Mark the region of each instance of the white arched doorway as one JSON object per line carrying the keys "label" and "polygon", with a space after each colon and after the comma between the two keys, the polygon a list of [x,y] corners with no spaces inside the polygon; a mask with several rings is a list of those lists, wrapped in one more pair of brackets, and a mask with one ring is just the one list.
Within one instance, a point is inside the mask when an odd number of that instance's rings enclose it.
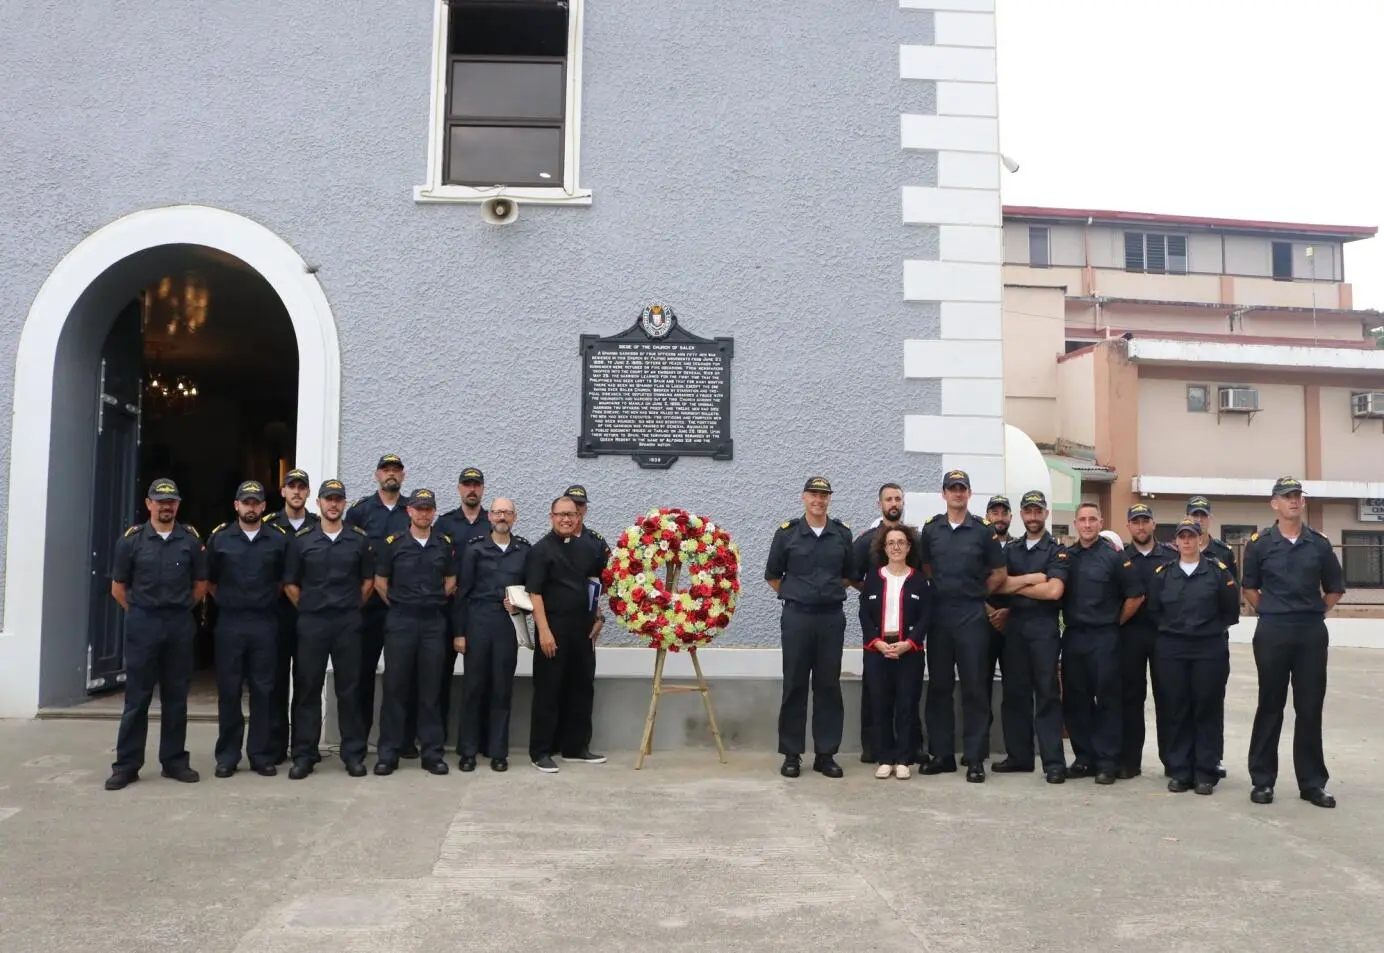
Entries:
{"label": "white arched doorway", "polygon": [[[90,574],[90,566],[71,566],[71,540],[63,536],[57,517],[87,506],[93,479],[89,454],[81,450],[82,433],[65,425],[62,399],[77,380],[95,396],[95,384],[87,381],[92,367],[71,355],[88,353],[72,343],[83,335],[99,343],[111,321],[108,297],[127,293],[132,277],[121,272],[123,264],[171,246],[201,246],[232,256],[257,272],[279,296],[292,323],[298,350],[298,397],[295,464],[319,479],[335,474],[338,463],[340,408],[340,352],[334,319],[324,293],[305,261],[287,242],[262,225],[234,213],[210,207],[185,205],[139,211],[107,225],[77,244],[42,284],[25,321],[16,355],[11,428],[3,628],[0,634],[0,717],[31,717],[39,708],[46,628],[66,626],[65,609],[74,597],[73,576]],[[79,586],[103,585],[105,580],[82,580]],[[54,536],[69,546],[64,551],[51,544]]]}

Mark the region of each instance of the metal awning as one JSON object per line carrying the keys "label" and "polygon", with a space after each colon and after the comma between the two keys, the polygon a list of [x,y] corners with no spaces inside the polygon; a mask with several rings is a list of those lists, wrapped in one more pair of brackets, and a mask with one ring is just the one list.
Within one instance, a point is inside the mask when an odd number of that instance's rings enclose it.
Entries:
{"label": "metal awning", "polygon": [[1092,459],[1058,454],[1047,453],[1043,455],[1045,461],[1076,472],[1083,482],[1104,483],[1114,483],[1118,474],[1114,468],[1102,465]]}

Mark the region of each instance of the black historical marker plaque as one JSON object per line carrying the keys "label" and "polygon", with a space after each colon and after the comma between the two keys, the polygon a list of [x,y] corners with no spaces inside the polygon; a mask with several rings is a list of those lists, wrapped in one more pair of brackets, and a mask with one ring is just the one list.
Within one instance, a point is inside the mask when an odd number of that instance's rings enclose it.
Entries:
{"label": "black historical marker plaque", "polygon": [[634,326],[612,337],[580,336],[582,363],[582,413],[578,457],[593,457],[606,454],[630,455],[642,468],[667,469],[682,455],[708,456],[726,461],[734,456],[730,430],[732,338],[701,339],[682,328],[672,310],[660,304],[644,308]]}

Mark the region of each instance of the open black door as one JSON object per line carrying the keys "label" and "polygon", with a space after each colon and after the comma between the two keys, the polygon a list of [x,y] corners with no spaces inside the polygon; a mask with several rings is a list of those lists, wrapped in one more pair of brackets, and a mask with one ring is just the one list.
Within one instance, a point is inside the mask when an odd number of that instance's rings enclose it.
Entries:
{"label": "open black door", "polygon": [[109,594],[114,549],[126,529],[136,521],[141,494],[137,485],[143,353],[142,308],[138,299],[121,311],[105,342],[102,353],[93,492],[90,607],[88,632],[87,683],[88,694],[117,689],[124,685],[124,615]]}

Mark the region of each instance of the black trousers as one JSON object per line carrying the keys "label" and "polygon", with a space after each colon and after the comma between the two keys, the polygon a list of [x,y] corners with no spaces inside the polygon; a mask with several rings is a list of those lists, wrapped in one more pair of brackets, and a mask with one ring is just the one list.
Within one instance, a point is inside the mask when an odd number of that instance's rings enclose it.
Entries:
{"label": "black trousers", "polygon": [[293,672],[292,667],[297,645],[297,610],[286,597],[281,597],[277,612],[278,631],[276,643],[274,678],[271,694],[268,739],[268,747],[274,754],[274,762],[280,761],[289,751],[291,743],[291,720]]}
{"label": "black trousers", "polygon": [[116,755],[113,770],[131,774],[139,771],[144,762],[148,727],[148,713],[156,685],[160,696],[160,741],[158,759],[165,769],[187,766],[189,755],[185,748],[187,720],[187,698],[193,671],[196,622],[190,608],[150,609],[131,606],[126,614],[125,639],[126,683],[123,709],[117,736]]}
{"label": "black trousers", "polygon": [[863,661],[863,684],[868,686],[873,707],[874,736],[871,745],[879,764],[911,764],[915,750],[914,727],[917,716],[926,663],[924,650],[913,650],[896,659],[889,659],[874,651],[865,651]]}
{"label": "black trousers", "polygon": [[379,596],[372,594],[362,611],[359,633],[360,657],[358,665],[359,679],[357,696],[360,709],[360,721],[367,740],[374,725],[375,711],[375,697],[379,664],[383,653],[388,607]]}
{"label": "black trousers", "polygon": [[592,720],[596,663],[595,648],[589,637],[595,618],[589,613],[563,613],[555,610],[548,613],[548,621],[557,644],[556,654],[550,659],[539,648],[534,650],[530,741],[529,752],[532,761],[555,754],[578,755],[589,749],[592,735]]}
{"label": "black trousers", "polygon": [[409,708],[413,709],[422,762],[426,764],[442,761],[444,753],[442,717],[438,708],[442,684],[446,629],[444,611],[441,607],[425,608],[394,605],[387,615],[383,655],[385,660],[384,685],[380,730],[377,748],[379,763],[397,764],[400,750],[414,740],[414,733],[409,731]]}
{"label": "black trousers", "polygon": [[1020,767],[1033,766],[1035,758],[1034,738],[1036,732],[1038,753],[1045,769],[1065,767],[1065,756],[1062,737],[1062,714],[1058,678],[1060,643],[1056,617],[1051,615],[1027,616],[1010,614],[1004,646],[1001,718],[1007,758]]}
{"label": "black trousers", "polygon": [[1202,782],[1216,783],[1219,779],[1217,766],[1222,757],[1221,738],[1224,710],[1223,689],[1229,668],[1228,644],[1217,645],[1199,657],[1183,657],[1186,653],[1170,653],[1165,645],[1161,644],[1155,650],[1154,664],[1160,686],[1158,704],[1159,735],[1165,739],[1166,764],[1172,777],[1187,783]]}
{"label": "black trousers", "polygon": [[1157,714],[1161,706],[1159,670],[1154,660],[1156,630],[1148,626],[1138,625],[1127,625],[1120,628],[1120,648],[1122,711],[1122,734],[1120,766],[1138,770],[1141,766],[1146,734],[1145,704],[1151,682],[1155,707],[1155,722],[1159,759],[1164,766],[1168,766],[1164,725],[1172,723],[1165,719],[1160,719]]}
{"label": "black trousers", "polygon": [[443,737],[444,747],[450,739],[452,692],[458,654],[453,644],[454,638],[454,629],[452,615],[452,607],[449,601],[445,617],[443,676],[438,705],[439,713],[443,723]]}
{"label": "black trousers", "polygon": [[[252,767],[273,766],[282,750],[271,746],[272,700],[276,667],[279,620],[276,610],[244,611],[223,609],[219,614],[215,631],[215,662],[218,697],[218,736],[215,746],[216,765],[235,767],[240,763],[243,746]],[[248,683],[250,710],[248,745],[241,702],[242,692]]]}
{"label": "black trousers", "polygon": [[780,754],[800,757],[805,752],[809,690],[812,698],[812,731],[814,752],[818,758],[834,756],[839,750],[844,728],[844,705],[840,680],[845,628],[844,613],[840,607],[806,608],[785,602],[780,619],[783,683],[778,729]]}
{"label": "black trousers", "polygon": [[315,763],[321,760],[319,746],[322,724],[322,698],[328,658],[332,665],[341,743],[341,760],[346,764],[363,762],[367,747],[365,730],[361,721],[359,693],[361,652],[361,612],[357,610],[335,610],[331,611],[300,613],[298,619],[298,651],[294,662],[293,761]]}
{"label": "black trousers", "polygon": [[513,690],[518,651],[514,630],[507,613],[500,609],[478,618],[479,610],[472,610],[475,621],[467,638],[462,686],[462,706],[457,729],[457,751],[460,756],[474,758],[481,754],[491,758],[507,759],[509,754],[509,736]]}
{"label": "black trousers", "polygon": [[[861,687],[860,719],[861,725],[861,748],[863,760],[870,762],[879,762],[875,749],[876,725],[871,685],[867,679],[862,678]],[[922,677],[920,672],[919,697],[915,701],[911,716],[908,756],[901,764],[921,763],[925,756],[925,748],[922,719],[920,710]]]}
{"label": "black trousers", "polygon": [[1329,638],[1325,621],[1279,622],[1261,616],[1253,638],[1253,649],[1259,680],[1258,703],[1251,734],[1248,765],[1253,785],[1273,787],[1277,781],[1279,744],[1288,692],[1291,684],[1295,714],[1293,749],[1294,770],[1300,790],[1325,787],[1330,777],[1324,761],[1322,734],[1322,714],[1326,689]]}
{"label": "black trousers", "polygon": [[1070,627],[1064,632],[1062,650],[1063,682],[1063,711],[1076,762],[1094,766],[1098,771],[1113,773],[1118,770],[1122,741],[1122,689],[1119,646],[1120,629],[1113,626],[1085,629]]}
{"label": "black trousers", "polygon": [[935,625],[927,643],[928,671],[927,693],[924,707],[930,755],[934,758],[954,761],[956,739],[953,694],[956,681],[960,682],[962,714],[962,751],[971,766],[981,767],[988,755],[987,728],[991,718],[990,703],[992,697],[993,663],[990,659],[990,625],[982,612],[977,618],[960,625],[940,622]]}

